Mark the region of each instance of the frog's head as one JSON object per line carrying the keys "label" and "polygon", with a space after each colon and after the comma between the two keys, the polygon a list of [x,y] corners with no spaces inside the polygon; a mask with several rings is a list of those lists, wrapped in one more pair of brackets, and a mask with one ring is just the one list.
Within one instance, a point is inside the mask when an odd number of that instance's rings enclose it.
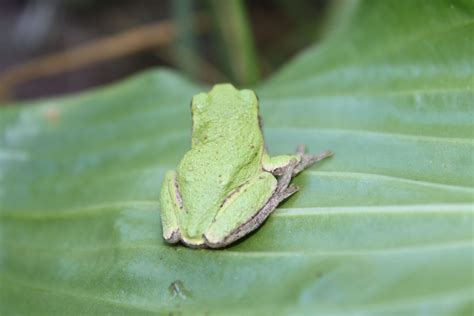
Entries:
{"label": "frog's head", "polygon": [[225,136],[223,135],[235,134],[235,131],[242,130],[250,131],[254,127],[259,128],[258,111],[258,103],[257,98],[254,92],[250,90],[237,90],[232,84],[218,84],[213,87],[209,93],[201,93],[194,96],[192,102],[192,144],[193,148],[197,144],[209,142],[213,139],[218,139]]}
{"label": "frog's head", "polygon": [[201,118],[206,117],[212,121],[213,118],[217,119],[221,122],[227,119],[234,119],[243,115],[249,115],[254,116],[258,115],[258,100],[256,94],[251,90],[246,89],[240,90],[236,89],[232,84],[226,83],[224,84],[217,84],[207,93],[200,93],[194,96],[191,105],[194,120],[199,117]]}

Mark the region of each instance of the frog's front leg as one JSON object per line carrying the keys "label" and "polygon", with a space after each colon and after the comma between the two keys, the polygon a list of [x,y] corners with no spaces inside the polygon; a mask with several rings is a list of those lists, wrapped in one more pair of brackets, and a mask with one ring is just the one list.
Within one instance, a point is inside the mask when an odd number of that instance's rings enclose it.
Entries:
{"label": "frog's front leg", "polygon": [[183,206],[182,200],[178,188],[176,180],[176,172],[173,170],[167,172],[164,178],[162,189],[160,195],[161,217],[163,230],[163,236],[165,240],[169,243],[176,243],[181,239],[180,232],[177,217],[178,210]]}
{"label": "frog's front leg", "polygon": [[315,163],[329,157],[333,155],[333,152],[329,150],[324,151],[320,154],[315,155],[306,153],[306,149],[304,145],[299,145],[296,152],[296,156],[299,157],[299,163],[297,164],[293,170],[293,175],[296,175],[305,169],[311,166]]}

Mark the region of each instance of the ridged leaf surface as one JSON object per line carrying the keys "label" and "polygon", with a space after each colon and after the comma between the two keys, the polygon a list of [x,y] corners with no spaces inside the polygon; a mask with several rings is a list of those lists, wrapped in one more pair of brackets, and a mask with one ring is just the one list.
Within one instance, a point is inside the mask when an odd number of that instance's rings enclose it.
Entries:
{"label": "ridged leaf surface", "polygon": [[229,249],[216,251],[167,246],[162,239],[158,199],[163,172],[174,168],[190,145],[191,117],[189,103],[193,94],[208,89],[167,70],[150,71],[111,86],[77,96],[47,100],[0,109],[0,311],[1,315],[50,314],[168,314],[173,312],[209,314],[424,314],[428,315],[469,314],[473,312],[473,212],[474,188],[473,33],[473,6],[471,1],[366,1],[355,6],[345,21],[322,42],[305,51],[257,89],[260,98],[266,141],[271,154],[292,153],[298,143],[306,144],[313,153],[331,148],[335,156],[309,169],[294,180],[302,190],[279,207],[257,232]]}

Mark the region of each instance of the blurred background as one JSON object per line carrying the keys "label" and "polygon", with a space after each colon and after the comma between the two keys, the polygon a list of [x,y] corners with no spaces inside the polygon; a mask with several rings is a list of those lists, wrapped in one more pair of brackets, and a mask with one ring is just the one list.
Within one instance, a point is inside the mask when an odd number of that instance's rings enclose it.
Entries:
{"label": "blurred background", "polygon": [[339,2],[326,0],[279,0],[229,1],[209,0],[205,1],[181,0],[117,0],[111,1],[89,0],[0,0],[0,103],[58,95],[81,91],[99,85],[105,84],[151,67],[167,67],[179,70],[188,77],[204,83],[230,81],[237,85],[251,87],[270,75],[289,59],[321,36],[328,19],[328,12]]}

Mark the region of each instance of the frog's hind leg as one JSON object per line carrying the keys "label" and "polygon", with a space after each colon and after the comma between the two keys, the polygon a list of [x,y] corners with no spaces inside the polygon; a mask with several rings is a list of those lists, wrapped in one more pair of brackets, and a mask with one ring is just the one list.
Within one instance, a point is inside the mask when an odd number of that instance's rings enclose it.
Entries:
{"label": "frog's hind leg", "polygon": [[206,245],[211,248],[219,248],[224,247],[244,235],[235,236],[234,232],[251,220],[274,194],[277,189],[277,180],[271,173],[262,171],[243,185],[227,196],[220,208],[220,210],[212,222],[203,235]]}
{"label": "frog's hind leg", "polygon": [[277,188],[272,196],[259,212],[247,222],[236,229],[228,243],[230,243],[244,236],[259,227],[281,202],[293,194],[297,192],[299,188],[295,185],[290,183],[292,178],[300,172],[317,162],[326,158],[332,155],[332,151],[326,151],[318,155],[306,154],[304,145],[300,145],[297,150],[296,154],[292,160],[290,156],[281,156],[280,161],[287,159],[287,164],[273,169],[272,173],[278,177]]}
{"label": "frog's hind leg", "polygon": [[178,223],[177,214],[179,208],[182,208],[182,202],[181,198],[176,182],[176,171],[168,171],[165,176],[164,179],[160,196],[161,217],[163,230],[163,236],[165,240],[169,243],[177,243],[181,238],[181,236]]}
{"label": "frog's hind leg", "polygon": [[276,208],[282,201],[298,191],[298,187],[296,185],[290,184],[291,179],[293,175],[293,171],[297,164],[295,159],[286,166],[282,168],[282,174],[278,179],[276,188],[273,194],[267,202],[245,223],[235,228],[233,232],[226,237],[224,241],[219,244],[218,247],[223,247],[230,244],[251,232],[260,226]]}
{"label": "frog's hind leg", "polygon": [[[228,205],[222,209],[206,232],[203,237],[207,246],[213,248],[221,248],[230,244],[246,235],[260,226],[276,208],[281,202],[293,194],[298,191],[298,187],[290,183],[292,178],[297,174],[314,163],[332,155],[332,152],[328,151],[318,155],[305,154],[305,146],[299,146],[295,155],[284,155],[270,158],[266,153],[262,161],[265,171],[252,182],[241,187],[239,193],[231,196]],[[277,181],[274,176],[279,176]],[[257,196],[261,199],[257,201]],[[256,207],[256,211],[251,209]],[[265,197],[264,201],[261,197]]]}
{"label": "frog's hind leg", "polygon": [[274,194],[256,215],[250,221],[239,227],[235,234],[237,239],[245,235],[249,232],[260,226],[282,201],[298,191],[300,189],[295,185],[290,183],[292,178],[303,170],[309,167],[315,163],[333,155],[332,151],[326,151],[318,155],[307,154],[304,145],[300,145],[297,149],[296,154],[293,159],[288,159],[287,164],[281,167],[276,168],[271,171],[274,175],[279,176],[276,190]]}

